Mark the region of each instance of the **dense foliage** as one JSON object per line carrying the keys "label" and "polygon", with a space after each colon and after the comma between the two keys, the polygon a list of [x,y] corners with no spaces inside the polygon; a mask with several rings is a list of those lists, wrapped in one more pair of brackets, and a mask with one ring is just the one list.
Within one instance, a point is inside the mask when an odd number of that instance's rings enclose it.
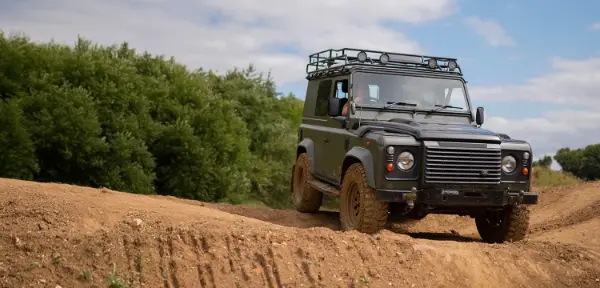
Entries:
{"label": "dense foliage", "polygon": [[278,94],[271,79],[255,73],[252,66],[242,71],[236,70],[220,75],[200,70],[192,71],[170,59],[145,53],[137,53],[126,44],[107,47],[95,45],[81,38],[73,47],[54,43],[36,44],[21,36],[0,35],[0,176],[29,180],[58,182],[107,188],[136,193],[169,195],[205,201],[225,201],[233,203],[258,200],[272,207],[286,207],[290,201],[290,174],[295,152],[296,132],[302,113],[302,102],[292,95],[284,96]]}
{"label": "dense foliage", "polygon": [[572,150],[569,148],[562,148],[558,150],[554,158],[564,171],[568,172],[584,180],[596,180],[600,179],[600,144],[592,144],[583,148]]}

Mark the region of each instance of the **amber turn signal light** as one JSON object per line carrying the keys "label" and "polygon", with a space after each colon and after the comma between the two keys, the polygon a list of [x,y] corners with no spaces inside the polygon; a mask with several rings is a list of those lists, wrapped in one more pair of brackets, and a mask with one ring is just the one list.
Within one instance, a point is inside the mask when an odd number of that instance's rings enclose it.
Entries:
{"label": "amber turn signal light", "polygon": [[527,174],[528,176],[528,168],[524,167],[523,169],[522,167],[522,174],[526,176]]}
{"label": "amber turn signal light", "polygon": [[393,170],[393,165],[392,163],[388,163],[386,168],[388,172],[392,172]]}

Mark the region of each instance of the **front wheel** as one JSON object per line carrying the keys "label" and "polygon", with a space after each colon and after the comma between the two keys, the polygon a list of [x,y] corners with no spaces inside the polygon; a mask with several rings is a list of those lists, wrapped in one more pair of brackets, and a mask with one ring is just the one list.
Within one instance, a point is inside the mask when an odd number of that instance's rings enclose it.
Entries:
{"label": "front wheel", "polygon": [[523,240],[528,232],[530,217],[530,212],[527,206],[523,205],[510,205],[499,211],[486,211],[486,213],[478,215],[475,218],[477,229],[481,237],[485,242],[494,243],[513,242]]}
{"label": "front wheel", "polygon": [[376,200],[375,195],[375,189],[368,186],[365,172],[363,166],[359,163],[355,163],[349,167],[345,174],[341,190],[340,201],[340,221],[342,229],[346,231],[351,230],[357,230],[362,233],[373,234],[379,231],[385,227],[388,216],[388,203]]}

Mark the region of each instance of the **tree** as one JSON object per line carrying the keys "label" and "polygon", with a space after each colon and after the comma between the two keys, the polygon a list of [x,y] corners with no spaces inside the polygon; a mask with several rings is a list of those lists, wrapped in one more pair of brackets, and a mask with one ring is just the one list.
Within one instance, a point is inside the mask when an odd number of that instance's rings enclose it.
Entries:
{"label": "tree", "polygon": [[546,167],[550,167],[553,161],[553,157],[547,155],[534,162],[533,161],[532,166],[536,167],[537,166]]}

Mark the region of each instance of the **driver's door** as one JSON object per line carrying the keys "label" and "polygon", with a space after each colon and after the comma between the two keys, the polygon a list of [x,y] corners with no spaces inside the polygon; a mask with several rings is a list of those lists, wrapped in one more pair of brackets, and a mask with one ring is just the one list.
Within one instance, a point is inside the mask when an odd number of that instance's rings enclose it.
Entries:
{"label": "driver's door", "polygon": [[[349,139],[347,130],[345,127],[344,123],[330,116],[327,123],[327,127],[325,150],[326,176],[331,183],[338,184],[341,174],[341,168],[346,154],[348,150],[346,143]],[[348,99],[348,77],[340,77],[338,78],[334,78],[334,90],[333,88],[331,97]]]}

